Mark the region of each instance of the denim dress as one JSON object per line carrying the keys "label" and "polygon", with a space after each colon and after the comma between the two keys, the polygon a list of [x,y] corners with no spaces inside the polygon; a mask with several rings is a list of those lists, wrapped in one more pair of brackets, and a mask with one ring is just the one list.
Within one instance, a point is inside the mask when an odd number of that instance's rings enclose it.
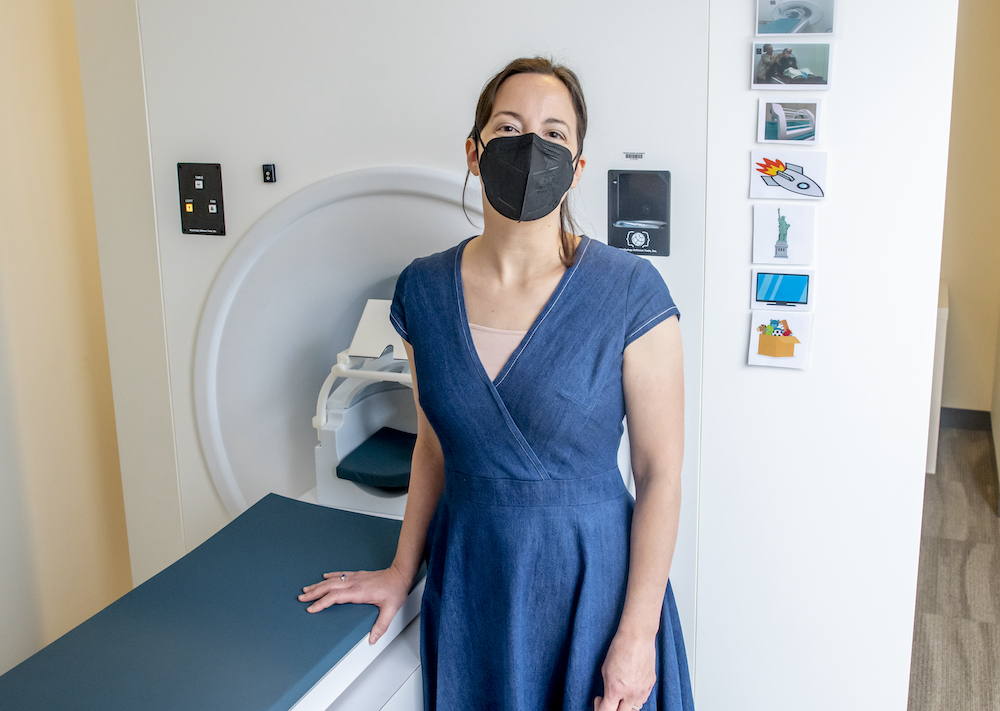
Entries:
{"label": "denim dress", "polygon": [[[421,652],[425,706],[430,711],[527,711],[547,709],[586,711],[603,691],[601,667],[623,610],[629,562],[630,529],[634,500],[624,486],[616,460],[625,417],[621,367],[625,346],[678,311],[659,273],[647,261],[585,237],[579,245],[574,266],[567,269],[543,310],[493,382],[477,356],[465,311],[461,273],[462,254],[468,240],[450,250],[414,261],[398,278],[391,313],[392,324],[413,349],[420,404],[442,445],[446,483],[428,530],[426,586],[422,602]],[[657,683],[643,708],[676,711],[694,708],[686,657],[674,596],[668,583],[657,640]]]}

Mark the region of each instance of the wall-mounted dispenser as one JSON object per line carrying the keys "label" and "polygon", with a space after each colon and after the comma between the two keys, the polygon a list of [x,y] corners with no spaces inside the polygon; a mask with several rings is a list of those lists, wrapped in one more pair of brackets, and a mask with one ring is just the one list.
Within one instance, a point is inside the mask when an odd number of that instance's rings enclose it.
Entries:
{"label": "wall-mounted dispenser", "polygon": [[608,170],[608,241],[610,245],[630,252],[651,256],[669,256],[670,250],[670,171],[636,171]]}

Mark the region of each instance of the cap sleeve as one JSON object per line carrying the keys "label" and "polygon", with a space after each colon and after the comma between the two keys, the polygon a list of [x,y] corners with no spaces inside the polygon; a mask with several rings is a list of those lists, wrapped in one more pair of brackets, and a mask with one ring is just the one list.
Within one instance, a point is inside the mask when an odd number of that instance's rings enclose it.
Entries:
{"label": "cap sleeve", "polygon": [[405,307],[405,295],[407,278],[411,267],[407,267],[399,276],[395,286],[395,290],[390,309],[390,321],[392,325],[402,338],[409,343],[409,338],[406,326]]}
{"label": "cap sleeve", "polygon": [[627,297],[625,340],[625,347],[663,321],[672,316],[679,316],[679,312],[661,275],[651,263],[644,259],[639,258],[630,278]]}

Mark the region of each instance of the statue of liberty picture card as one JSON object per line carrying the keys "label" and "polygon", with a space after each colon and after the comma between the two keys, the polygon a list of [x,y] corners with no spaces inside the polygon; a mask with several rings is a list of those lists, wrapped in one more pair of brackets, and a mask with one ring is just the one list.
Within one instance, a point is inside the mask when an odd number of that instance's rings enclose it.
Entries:
{"label": "statue of liberty picture card", "polygon": [[814,256],[815,205],[800,203],[787,204],[771,203],[755,203],[754,208],[753,247],[753,264],[812,265]]}

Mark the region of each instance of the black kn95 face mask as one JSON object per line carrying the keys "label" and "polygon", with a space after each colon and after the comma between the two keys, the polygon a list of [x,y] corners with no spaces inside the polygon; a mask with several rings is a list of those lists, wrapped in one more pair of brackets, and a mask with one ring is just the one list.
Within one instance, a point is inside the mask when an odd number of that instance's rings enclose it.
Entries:
{"label": "black kn95 face mask", "polygon": [[[487,198],[495,210],[509,219],[517,221],[532,221],[543,217],[555,210],[572,183],[575,171],[571,152],[565,147],[542,138],[535,133],[498,137],[486,144],[479,159],[481,177]],[[474,139],[481,143],[479,130],[474,128]]]}

